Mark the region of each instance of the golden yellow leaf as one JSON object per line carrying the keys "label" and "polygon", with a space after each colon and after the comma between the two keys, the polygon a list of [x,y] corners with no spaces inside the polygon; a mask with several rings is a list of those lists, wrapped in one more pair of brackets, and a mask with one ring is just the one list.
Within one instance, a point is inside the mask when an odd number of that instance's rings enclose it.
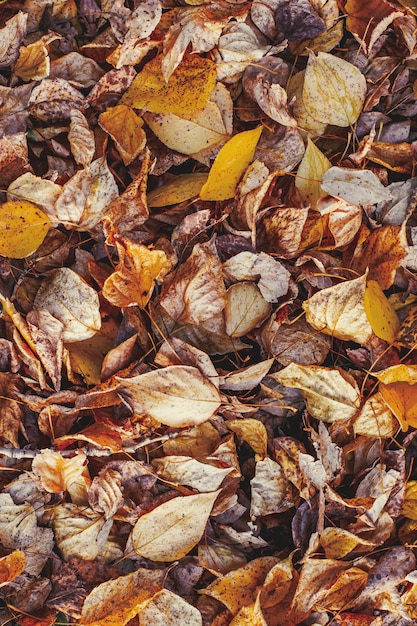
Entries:
{"label": "golden yellow leaf", "polygon": [[[368,573],[357,567],[352,567],[341,573],[323,599],[319,602],[317,607],[325,611],[337,612],[350,605],[353,599],[356,598],[365,586],[368,578]],[[367,626],[368,622],[357,621],[357,626]],[[360,616],[358,616],[360,621]]]}
{"label": "golden yellow leaf", "polygon": [[374,544],[361,538],[346,530],[336,527],[326,527],[320,534],[320,542],[324,550],[326,558],[331,559],[341,559],[349,554],[359,546],[365,546],[372,547]]}
{"label": "golden yellow leaf", "polygon": [[316,55],[311,52],[305,73],[302,98],[304,106],[308,114],[317,121],[342,127],[350,126],[358,119],[364,103],[367,89],[365,77],[360,70],[350,63],[334,55],[319,51]]}
{"label": "golden yellow leaf", "polygon": [[378,282],[370,279],[367,283],[364,295],[364,306],[366,315],[374,333],[380,338],[390,343],[394,342],[400,329],[400,323],[397,314],[384,293]]}
{"label": "golden yellow leaf", "polygon": [[44,240],[49,229],[50,223],[49,217],[35,205],[28,201],[24,200],[17,200],[3,203],[0,207],[0,255],[13,258],[23,258],[28,256],[34,252],[41,244]]}
{"label": "golden yellow leaf", "polygon": [[295,181],[295,185],[299,191],[305,203],[315,209],[318,201],[325,193],[321,188],[321,180],[324,173],[331,167],[331,163],[323,153],[315,145],[308,137],[306,150],[302,160],[298,168]]}
{"label": "golden yellow leaf", "polygon": [[24,552],[17,550],[5,556],[0,559],[0,587],[7,584],[12,581],[24,571],[26,563]]}
{"label": "golden yellow leaf", "polygon": [[99,116],[99,124],[113,139],[125,165],[130,164],[138,155],[144,147],[146,143],[146,135],[142,128],[143,124],[143,120],[135,113],[131,107],[122,104],[109,108]]}
{"label": "golden yellow leaf", "polygon": [[79,623],[83,626],[123,626],[136,616],[145,602],[161,590],[165,576],[164,570],[152,570],[140,568],[134,572],[105,582],[95,587],[86,598],[83,605],[81,617]]}
{"label": "golden yellow leaf", "polygon": [[85,381],[89,385],[95,385],[101,383],[101,369],[104,358],[110,350],[114,347],[117,334],[119,329],[119,325],[113,317],[103,320],[100,330],[92,337],[81,342],[75,342],[68,345],[67,348],[69,352],[72,370],[82,375]]}
{"label": "golden yellow leaf", "polygon": [[103,287],[103,296],[115,306],[122,307],[137,305],[141,308],[145,307],[152,295],[156,280],[164,276],[171,266],[166,254],[161,250],[153,250],[140,243],[136,243],[125,237],[119,236],[115,242],[119,257],[119,262],[115,270],[106,280]]}
{"label": "golden yellow leaf", "polygon": [[147,197],[147,202],[149,207],[161,207],[179,203],[197,196],[208,177],[208,173],[192,173],[177,176],[168,183],[151,191]]}
{"label": "golden yellow leaf", "polygon": [[236,616],[232,620],[230,623],[230,626],[269,626],[262,612],[260,600],[260,594],[258,593],[255,603],[241,608]]}
{"label": "golden yellow leaf", "polygon": [[155,113],[173,113],[179,116],[186,115],[204,109],[216,84],[216,66],[214,62],[207,58],[195,55],[186,55],[180,64],[171,75],[167,83],[164,79],[162,69],[162,54],[149,61],[136,77],[120,102],[133,107]]}
{"label": "golden yellow leaf", "polygon": [[208,493],[201,493],[196,495],[173,498],[140,517],[132,531],[132,542],[134,549],[139,555],[157,562],[172,561],[182,558],[195,547],[201,538],[215,501],[220,491]]}
{"label": "golden yellow leaf", "polygon": [[314,328],[324,333],[346,341],[352,341],[363,343],[370,339],[373,331],[365,312],[364,303],[364,297],[366,286],[366,276],[364,275],[356,279],[346,281],[328,288],[323,289],[304,301],[302,306],[306,313],[306,320]]}
{"label": "golden yellow leaf", "polygon": [[276,557],[268,556],[258,558],[253,560],[239,569],[232,571],[208,585],[205,589],[200,590],[201,594],[208,595],[223,603],[234,616],[242,607],[250,605],[255,601],[258,587],[263,584],[268,573],[279,561]]}
{"label": "golden yellow leaf", "polygon": [[238,183],[247,168],[254,158],[255,149],[261,135],[263,126],[257,128],[239,133],[230,139],[219,152],[212,166],[207,180],[200,192],[200,198],[203,200],[226,200],[234,197]]}
{"label": "golden yellow leaf", "polygon": [[408,430],[409,426],[417,427],[417,386],[404,381],[400,381],[389,384],[380,383],[379,390],[385,402],[399,421],[404,431]]}
{"label": "golden yellow leaf", "polygon": [[261,421],[251,418],[247,418],[243,419],[238,419],[227,421],[227,427],[241,437],[251,446],[255,453],[260,455],[263,459],[266,455],[267,447],[267,434],[265,426]]}
{"label": "golden yellow leaf", "polygon": [[406,382],[412,385],[417,383],[417,365],[412,365],[398,364],[377,372],[373,372],[372,375],[376,377],[380,382],[386,385],[400,381]]}

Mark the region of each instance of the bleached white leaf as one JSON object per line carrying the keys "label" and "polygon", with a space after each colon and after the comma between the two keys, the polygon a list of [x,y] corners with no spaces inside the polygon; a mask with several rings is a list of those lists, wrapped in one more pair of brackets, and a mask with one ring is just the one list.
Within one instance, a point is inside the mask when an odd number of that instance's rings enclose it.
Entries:
{"label": "bleached white leaf", "polygon": [[226,305],[224,310],[226,331],[229,336],[234,337],[241,337],[260,325],[268,316],[271,310],[271,306],[262,295],[259,289],[255,284],[248,282],[238,282],[229,287],[226,293]]}
{"label": "bleached white leaf", "polygon": [[294,505],[291,495],[288,482],[280,465],[268,457],[256,463],[254,478],[250,481],[251,487],[251,501],[250,514],[252,521],[261,516],[286,511]]}
{"label": "bleached white leaf", "polygon": [[240,371],[232,372],[231,374],[223,376],[220,380],[220,388],[232,391],[240,391],[252,389],[258,385],[267,374],[271,367],[274,361],[274,358],[272,358],[250,366]]}
{"label": "bleached white leaf", "polygon": [[60,268],[53,271],[47,280],[42,283],[35,297],[34,305],[35,309],[44,309],[64,324],[63,336],[64,342],[75,342],[90,339],[101,327],[101,322],[98,293],[77,274],[69,268]]}
{"label": "bleached white leaf", "polygon": [[324,190],[331,195],[347,201],[352,204],[357,205],[375,204],[392,199],[392,195],[388,189],[380,181],[374,173],[369,170],[357,170],[338,167],[334,166],[327,170],[323,175],[321,185]]}
{"label": "bleached white leaf", "polygon": [[205,378],[197,368],[189,366],[170,366],[130,378],[116,378],[120,383],[120,392],[130,394],[135,413],[148,415],[160,422],[175,428],[197,425],[209,419],[221,405],[219,390]]}
{"label": "bleached white leaf", "polygon": [[164,589],[156,594],[152,598],[139,613],[139,622],[140,626],[148,626],[152,623],[152,626],[170,626],[174,624],[192,626],[202,626],[202,616],[199,610],[171,591]]}

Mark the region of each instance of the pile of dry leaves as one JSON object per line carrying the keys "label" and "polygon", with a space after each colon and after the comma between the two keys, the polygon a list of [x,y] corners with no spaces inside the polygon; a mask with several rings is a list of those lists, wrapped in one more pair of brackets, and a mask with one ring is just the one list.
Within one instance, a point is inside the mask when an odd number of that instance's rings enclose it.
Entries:
{"label": "pile of dry leaves", "polygon": [[417,142],[417,8],[412,0],[4,0],[0,1],[0,446],[0,623],[20,625],[171,626],[405,626],[417,623],[417,473],[413,463],[417,448],[417,177],[413,177]]}

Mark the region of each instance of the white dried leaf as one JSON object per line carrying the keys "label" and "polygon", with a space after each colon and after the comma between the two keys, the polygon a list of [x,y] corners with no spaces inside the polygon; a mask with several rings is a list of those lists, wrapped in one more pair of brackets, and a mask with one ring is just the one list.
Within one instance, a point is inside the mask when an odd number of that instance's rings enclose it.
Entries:
{"label": "white dried leaf", "polygon": [[214,491],[219,488],[225,477],[233,471],[233,467],[225,468],[217,467],[200,462],[188,456],[178,456],[174,455],[152,460],[152,464],[159,476],[166,480],[191,487],[202,493]]}
{"label": "white dried leaf", "polygon": [[250,481],[251,487],[251,501],[250,514],[252,521],[256,520],[260,516],[283,512],[294,506],[289,487],[288,482],[280,465],[268,457],[256,463],[254,478]]}
{"label": "white dried leaf", "polygon": [[335,166],[328,169],[323,175],[321,185],[324,190],[331,195],[346,201],[354,205],[360,205],[375,204],[392,200],[392,195],[389,189],[383,185],[374,173],[369,170],[359,170],[337,167]]}
{"label": "white dried leaf", "polygon": [[279,298],[287,293],[289,287],[290,273],[282,264],[271,256],[263,252],[255,253],[248,251],[243,251],[227,260],[223,265],[223,273],[225,280],[229,282],[248,281],[257,281],[257,285],[262,295],[267,302],[276,303]]}
{"label": "white dried leaf", "polygon": [[95,150],[95,146],[94,133],[90,128],[86,118],[78,109],[72,109],[70,116],[70,129],[68,135],[68,139],[71,147],[71,151],[76,162],[86,168],[91,163]]}

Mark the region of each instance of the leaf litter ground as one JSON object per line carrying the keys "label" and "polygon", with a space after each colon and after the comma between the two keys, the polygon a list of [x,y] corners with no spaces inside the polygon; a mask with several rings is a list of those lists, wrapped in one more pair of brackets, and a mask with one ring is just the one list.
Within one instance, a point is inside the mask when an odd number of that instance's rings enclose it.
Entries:
{"label": "leaf litter ground", "polygon": [[417,415],[417,241],[416,218],[417,10],[412,0],[279,0],[225,1],[125,0],[4,0],[0,4],[0,299],[2,307],[0,349],[0,624],[34,624],[246,626],[384,626],[417,624],[417,476],[415,467]]}

